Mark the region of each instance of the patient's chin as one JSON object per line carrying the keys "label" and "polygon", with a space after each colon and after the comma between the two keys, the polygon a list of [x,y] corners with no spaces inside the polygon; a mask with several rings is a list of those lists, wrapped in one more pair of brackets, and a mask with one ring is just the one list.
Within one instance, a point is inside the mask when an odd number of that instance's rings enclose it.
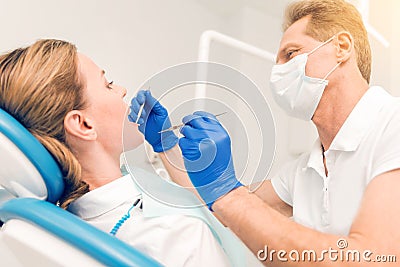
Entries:
{"label": "patient's chin", "polygon": [[123,130],[123,148],[124,152],[128,151],[133,150],[139,146],[144,143],[144,138],[143,134],[139,131],[138,126],[137,124],[130,122],[125,122]]}

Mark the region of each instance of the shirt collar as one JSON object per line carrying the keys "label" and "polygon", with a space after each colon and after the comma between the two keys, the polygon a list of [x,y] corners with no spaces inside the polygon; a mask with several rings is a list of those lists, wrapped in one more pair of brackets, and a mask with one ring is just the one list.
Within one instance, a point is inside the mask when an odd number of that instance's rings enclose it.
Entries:
{"label": "shirt collar", "polygon": [[[392,99],[391,95],[382,88],[377,86],[375,86],[368,89],[367,91],[356,105],[344,123],[335,137],[329,149],[326,153],[330,151],[355,151],[358,147],[362,139],[370,128],[375,118],[386,103]],[[307,165],[307,167],[313,168],[316,171],[322,176],[326,175],[323,163],[323,153],[320,139],[318,138],[312,147]]]}
{"label": "shirt collar", "polygon": [[325,171],[323,163],[323,158],[322,153],[323,153],[320,140],[319,137],[315,142],[311,150],[308,162],[307,163],[307,167],[312,168],[321,176],[325,176]]}
{"label": "shirt collar", "polygon": [[393,97],[382,88],[377,86],[369,88],[356,105],[342,126],[332,142],[329,150],[346,151],[355,151],[358,147],[361,141],[372,125],[379,112],[387,102],[391,100]]}
{"label": "shirt collar", "polygon": [[139,191],[130,175],[128,174],[109,183],[93,190],[85,194],[71,203],[68,208],[68,212],[69,211],[84,219],[92,218],[103,214],[111,210],[120,205],[126,201],[141,195],[141,192]]}

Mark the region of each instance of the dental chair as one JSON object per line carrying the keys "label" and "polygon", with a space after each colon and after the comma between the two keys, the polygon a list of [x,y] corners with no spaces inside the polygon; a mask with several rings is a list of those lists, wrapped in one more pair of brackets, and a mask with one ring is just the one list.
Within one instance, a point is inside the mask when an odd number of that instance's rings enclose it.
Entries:
{"label": "dental chair", "polygon": [[143,254],[132,247],[112,236],[95,228],[79,218],[55,205],[63,190],[64,186],[61,172],[56,162],[48,151],[22,125],[5,111],[0,108],[0,225],[0,266],[7,266],[141,266],[161,266],[158,262]]}

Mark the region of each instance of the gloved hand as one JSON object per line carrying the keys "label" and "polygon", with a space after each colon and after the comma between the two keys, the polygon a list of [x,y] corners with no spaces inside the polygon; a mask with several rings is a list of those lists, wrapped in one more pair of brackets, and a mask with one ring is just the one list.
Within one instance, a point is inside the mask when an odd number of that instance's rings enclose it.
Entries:
{"label": "gloved hand", "polygon": [[174,132],[170,131],[159,133],[162,130],[171,127],[171,123],[168,116],[168,111],[151,95],[150,91],[141,90],[131,101],[131,110],[128,116],[129,121],[136,122],[136,121],[140,107],[144,102],[144,107],[138,122],[140,132],[144,133],[145,140],[150,143],[155,152],[163,152],[168,150],[177,145],[178,139]]}
{"label": "gloved hand", "polygon": [[185,136],[179,140],[179,145],[183,153],[185,166],[192,182],[198,192],[212,212],[212,206],[217,199],[223,196],[239,186],[243,186],[236,178],[231,153],[231,144],[229,135],[219,122],[214,115],[206,112],[196,112],[183,118],[183,123],[186,125],[181,129],[181,133]]}

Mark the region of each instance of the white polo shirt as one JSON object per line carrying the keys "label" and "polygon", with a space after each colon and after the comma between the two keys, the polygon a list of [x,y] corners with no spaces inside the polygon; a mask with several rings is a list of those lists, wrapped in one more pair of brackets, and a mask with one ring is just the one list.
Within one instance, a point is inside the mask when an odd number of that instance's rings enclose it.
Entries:
{"label": "white polo shirt", "polygon": [[329,149],[324,152],[328,173],[326,177],[323,162],[323,154],[320,140],[316,141],[310,153],[303,154],[296,160],[286,165],[271,181],[276,192],[282,200],[293,207],[293,219],[298,223],[323,232],[341,235],[347,235],[359,208],[365,190],[368,184],[377,176],[388,171],[400,168],[400,99],[390,96],[382,87],[371,87],[357,104],[335,137]]}

